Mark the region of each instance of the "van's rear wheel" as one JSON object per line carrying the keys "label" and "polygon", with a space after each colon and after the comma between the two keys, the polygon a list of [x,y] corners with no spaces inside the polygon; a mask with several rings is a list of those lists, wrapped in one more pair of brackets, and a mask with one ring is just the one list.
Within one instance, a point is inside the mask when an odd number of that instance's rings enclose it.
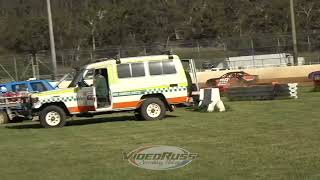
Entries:
{"label": "van's rear wheel", "polygon": [[141,116],[143,120],[160,120],[164,118],[166,113],[166,109],[165,105],[163,101],[157,98],[149,98],[145,100],[142,105],[140,111]]}
{"label": "van's rear wheel", "polygon": [[45,128],[54,128],[63,127],[66,123],[66,115],[65,111],[61,108],[53,105],[54,106],[49,106],[45,108],[40,112],[39,117],[41,125]]}
{"label": "van's rear wheel", "polygon": [[9,122],[9,118],[6,112],[2,111],[0,111],[0,124],[7,124]]}

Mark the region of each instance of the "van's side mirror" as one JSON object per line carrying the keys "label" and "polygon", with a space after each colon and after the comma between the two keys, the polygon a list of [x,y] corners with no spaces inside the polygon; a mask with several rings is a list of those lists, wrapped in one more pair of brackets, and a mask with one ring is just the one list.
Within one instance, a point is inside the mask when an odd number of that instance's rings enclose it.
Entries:
{"label": "van's side mirror", "polygon": [[82,84],[80,80],[77,84],[79,88],[82,88]]}

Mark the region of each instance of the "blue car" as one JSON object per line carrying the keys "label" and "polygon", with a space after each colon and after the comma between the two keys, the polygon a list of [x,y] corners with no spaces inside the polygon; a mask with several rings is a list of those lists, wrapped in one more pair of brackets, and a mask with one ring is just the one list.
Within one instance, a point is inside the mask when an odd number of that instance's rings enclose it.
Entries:
{"label": "blue car", "polygon": [[52,90],[56,89],[56,87],[47,80],[31,80],[29,81],[25,81],[13,82],[2,84],[0,84],[0,89],[1,93],[10,92],[28,91],[29,92],[40,92]]}

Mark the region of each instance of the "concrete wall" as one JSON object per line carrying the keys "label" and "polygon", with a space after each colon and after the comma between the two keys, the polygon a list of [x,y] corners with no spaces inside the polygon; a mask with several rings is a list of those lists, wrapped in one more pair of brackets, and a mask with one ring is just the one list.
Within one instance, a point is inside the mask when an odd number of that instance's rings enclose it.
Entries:
{"label": "concrete wall", "polygon": [[[289,78],[287,79],[298,78],[307,78],[308,74],[314,71],[320,71],[320,65],[305,65],[303,66],[298,66],[278,67],[259,68],[253,69],[244,69],[243,71],[253,75],[259,75],[259,79],[263,80],[266,79],[284,79]],[[228,70],[226,71],[220,71],[202,72],[198,72],[197,74],[199,83],[204,83],[209,79],[213,78],[217,78],[229,72],[240,71],[238,70]]]}

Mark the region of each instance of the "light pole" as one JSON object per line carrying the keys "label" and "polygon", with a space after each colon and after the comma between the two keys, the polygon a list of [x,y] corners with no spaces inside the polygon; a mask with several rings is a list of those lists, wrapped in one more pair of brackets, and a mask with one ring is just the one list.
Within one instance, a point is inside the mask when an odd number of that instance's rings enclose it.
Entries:
{"label": "light pole", "polygon": [[298,65],[298,54],[297,39],[296,28],[295,15],[294,4],[294,0],[290,0],[290,4],[291,18],[292,31],[293,45],[294,55],[293,53],[294,61],[294,65]]}
{"label": "light pole", "polygon": [[54,80],[57,76],[57,68],[56,57],[55,44],[54,39],[53,26],[52,19],[51,8],[51,4],[50,0],[47,0],[47,6],[48,16],[49,30],[50,40],[51,56],[53,68],[53,74]]}

